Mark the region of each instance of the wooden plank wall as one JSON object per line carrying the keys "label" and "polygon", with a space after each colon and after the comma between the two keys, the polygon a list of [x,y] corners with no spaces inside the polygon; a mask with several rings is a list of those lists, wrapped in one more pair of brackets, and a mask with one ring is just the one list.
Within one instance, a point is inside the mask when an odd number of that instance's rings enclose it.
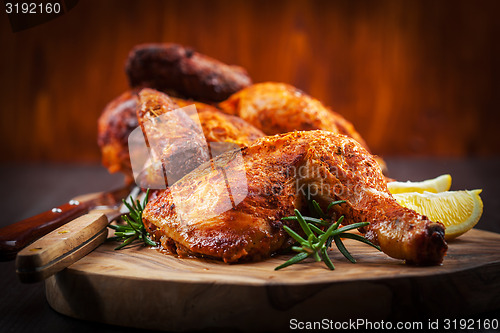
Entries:
{"label": "wooden plank wall", "polygon": [[96,143],[96,120],[106,103],[125,90],[127,85],[123,67],[128,52],[135,44],[147,42],[175,42],[191,46],[201,52],[226,62],[245,66],[256,82],[271,80],[293,84],[321,100],[353,122],[375,153],[382,155],[480,156],[500,154],[498,127],[500,121],[500,60],[500,1],[252,1],[109,1],[81,1],[68,13],[52,21],[25,31],[13,33],[5,13],[0,14],[0,36],[1,114],[0,133],[2,161],[98,161],[100,156]]}

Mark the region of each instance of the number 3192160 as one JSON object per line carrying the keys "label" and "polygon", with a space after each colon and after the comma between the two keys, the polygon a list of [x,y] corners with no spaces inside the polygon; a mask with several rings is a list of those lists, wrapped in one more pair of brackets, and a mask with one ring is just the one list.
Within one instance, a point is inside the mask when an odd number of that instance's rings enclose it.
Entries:
{"label": "number 3192160", "polygon": [[26,3],[15,3],[5,2],[6,9],[6,13],[9,14],[13,13],[14,14],[40,14],[45,13],[50,14],[54,13],[57,14],[61,12],[61,7],[60,3],[54,2],[56,3],[30,3],[32,2]]}

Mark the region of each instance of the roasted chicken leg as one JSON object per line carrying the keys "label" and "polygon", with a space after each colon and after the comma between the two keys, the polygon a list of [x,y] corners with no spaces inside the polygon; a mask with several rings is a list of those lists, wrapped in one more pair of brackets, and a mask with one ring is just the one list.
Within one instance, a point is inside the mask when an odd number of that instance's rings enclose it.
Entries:
{"label": "roasted chicken leg", "polygon": [[327,131],[316,130],[296,132],[261,138],[249,147],[225,153],[197,168],[149,202],[143,214],[143,221],[146,227],[165,249],[180,255],[191,255],[218,258],[228,262],[266,258],[278,250],[291,246],[291,240],[281,227],[285,223],[297,231],[297,225],[292,221],[282,222],[281,217],[292,215],[295,208],[304,210],[307,195],[313,196],[324,206],[335,199],[347,202],[336,207],[335,215],[344,214],[346,223],[366,221],[371,224],[362,231],[370,241],[380,245],[382,250],[391,257],[420,265],[439,264],[446,252],[447,245],[444,239],[444,226],[398,204],[387,189],[386,182],[379,166],[370,153],[353,139]]}
{"label": "roasted chicken leg", "polygon": [[[221,110],[229,114],[238,116],[262,131],[267,135],[271,135],[296,131],[314,130],[318,129],[346,135],[356,140],[365,148],[370,151],[367,144],[351,123],[341,115],[327,107],[320,101],[292,86],[284,83],[266,82],[251,85],[237,92],[219,104]],[[384,172],[387,173],[387,166],[381,157],[374,156]]]}
{"label": "roasted chicken leg", "polygon": [[321,129],[349,136],[359,142],[363,147],[367,148],[366,143],[351,123],[339,114],[329,109],[322,103],[296,88],[284,83],[267,82],[254,84],[239,91],[232,95],[226,100],[220,103],[219,106],[223,112],[238,116],[261,130],[267,135],[271,135],[291,132],[295,130],[301,131]]}
{"label": "roasted chicken leg", "polygon": [[[102,154],[102,163],[111,173],[122,172],[127,176],[129,181],[133,181],[133,177],[128,144],[129,135],[139,124],[137,116],[137,110],[140,106],[138,91],[132,90],[122,94],[107,105],[98,121],[98,141]],[[204,103],[176,98],[167,98],[169,103],[174,103],[173,108],[183,107],[194,104],[198,113],[190,115],[198,118],[207,142],[222,142],[233,143],[241,147],[249,145],[259,138],[263,137],[264,133],[238,117],[223,113],[215,107]],[[167,96],[161,93],[151,90],[152,92],[149,96],[158,100],[158,96]]]}

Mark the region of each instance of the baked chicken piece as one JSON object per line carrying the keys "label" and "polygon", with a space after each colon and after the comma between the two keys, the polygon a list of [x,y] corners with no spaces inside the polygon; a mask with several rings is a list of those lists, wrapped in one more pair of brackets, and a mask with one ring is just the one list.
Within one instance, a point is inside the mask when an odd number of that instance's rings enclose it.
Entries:
{"label": "baked chicken piece", "polygon": [[[133,181],[132,170],[129,153],[128,140],[130,133],[139,125],[137,117],[137,110],[140,105],[138,91],[132,90],[124,93],[107,105],[98,121],[98,141],[102,154],[102,163],[111,173],[122,172],[126,175],[129,181]],[[177,107],[183,107],[194,104],[197,110],[200,123],[207,142],[225,142],[234,143],[242,147],[249,145],[259,138],[265,136],[262,132],[238,117],[224,114],[215,107],[204,103],[176,98],[171,98]],[[155,96],[161,92],[154,92],[149,96]]]}
{"label": "baked chicken piece", "polygon": [[236,115],[263,131],[267,135],[271,135],[290,132],[295,130],[300,131],[314,130],[318,129],[346,135],[354,139],[367,149],[366,143],[351,123],[339,114],[325,107],[319,100],[315,99],[289,84],[270,82],[266,82],[252,85],[237,92],[219,104],[221,110],[229,114]]}
{"label": "baked chicken piece", "polygon": [[191,255],[215,258],[228,262],[264,259],[279,250],[289,247],[292,241],[282,227],[284,223],[298,232],[298,225],[293,221],[281,221],[282,217],[292,215],[295,209],[304,210],[308,192],[325,208],[330,201],[347,200],[344,204],[334,206],[336,216],[344,215],[346,223],[366,221],[371,224],[363,230],[367,238],[376,244],[389,256],[419,265],[440,264],[448,247],[444,239],[444,226],[398,204],[388,191],[385,179],[379,166],[371,154],[356,141],[346,136],[326,131],[315,130],[289,133],[261,138],[250,146],[223,154],[202,165],[151,200],[143,213],[143,222],[146,228],[164,248],[179,255]]}
{"label": "baked chicken piece", "polygon": [[198,113],[198,117],[200,122],[207,142],[224,142],[233,143],[241,147],[247,146],[265,135],[262,131],[251,125],[239,117],[226,114],[215,107],[204,103],[188,100],[176,98],[171,99],[180,107],[185,107],[194,104]]}
{"label": "baked chicken piece", "polygon": [[209,57],[177,44],[167,43],[165,44],[145,44],[134,47],[130,53],[126,65],[126,71],[131,88],[142,88],[147,87],[166,92],[177,97],[185,97],[203,101],[212,101],[216,102],[224,100],[232,94],[253,83],[243,67],[228,65]]}
{"label": "baked chicken piece", "polygon": [[[151,89],[143,89],[139,94],[139,106],[137,110],[137,116],[147,147],[141,146],[137,149],[131,148],[132,157],[144,155],[141,165],[141,173],[136,175],[136,181],[141,187],[159,189],[172,184],[204,162],[209,160],[210,156],[201,126],[186,113],[180,110],[179,105],[172,100],[167,95]],[[136,162],[141,158],[135,158]],[[195,112],[191,116],[196,116]]]}
{"label": "baked chicken piece", "polygon": [[[328,108],[321,102],[298,89],[288,84],[272,82],[266,82],[252,85],[241,90],[219,104],[221,110],[229,114],[236,115],[263,131],[267,135],[271,135],[290,132],[295,130],[303,131],[320,129],[346,135],[358,141],[365,149],[370,150],[364,140],[351,123],[342,116]],[[386,165],[382,158],[375,156],[384,173],[388,172]]]}
{"label": "baked chicken piece", "polygon": [[[224,114],[212,107],[198,103],[201,108],[200,114],[194,109],[179,112],[181,105],[191,105],[193,104],[179,99],[175,101],[165,94],[152,89],[143,89],[139,94],[139,105],[137,109],[137,118],[142,130],[145,135],[148,148],[157,156],[156,164],[145,169],[139,183],[156,185],[165,183],[159,176],[163,175],[167,184],[170,185],[203,163],[225,150],[248,145],[254,140],[263,136],[263,134],[239,118]],[[209,144],[209,142],[226,143],[225,145],[220,145]],[[154,186],[152,188],[162,188]]]}
{"label": "baked chicken piece", "polygon": [[136,113],[138,102],[138,98],[137,91],[127,91],[106,105],[98,121],[98,144],[101,150],[102,160],[102,164],[107,168],[110,173],[121,172],[125,174],[128,182],[133,181],[128,145],[128,138],[130,134],[138,125]]}

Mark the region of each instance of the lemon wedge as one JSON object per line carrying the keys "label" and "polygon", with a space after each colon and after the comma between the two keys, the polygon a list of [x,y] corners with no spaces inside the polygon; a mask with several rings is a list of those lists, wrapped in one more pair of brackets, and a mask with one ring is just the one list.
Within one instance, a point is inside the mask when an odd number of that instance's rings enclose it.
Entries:
{"label": "lemon wedge", "polygon": [[479,195],[482,190],[463,191],[449,191],[438,193],[425,192],[421,193],[401,193],[393,195],[397,202],[403,206],[411,209],[423,215],[426,215],[430,220],[443,223],[446,227],[445,232],[445,239],[449,240],[459,236],[471,229],[478,223],[483,211],[483,203]]}
{"label": "lemon wedge", "polygon": [[445,174],[433,179],[431,179],[419,182],[399,182],[397,181],[388,183],[387,186],[389,190],[392,194],[412,192],[422,193],[426,191],[428,192],[437,193],[448,191],[450,189],[451,185],[452,178],[449,174]]}

